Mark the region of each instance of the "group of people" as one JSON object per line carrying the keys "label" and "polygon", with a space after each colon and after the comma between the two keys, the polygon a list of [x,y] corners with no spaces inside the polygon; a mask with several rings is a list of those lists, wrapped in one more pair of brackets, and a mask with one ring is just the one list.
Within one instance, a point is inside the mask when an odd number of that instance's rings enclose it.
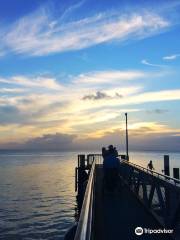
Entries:
{"label": "group of people", "polygon": [[118,152],[116,148],[111,145],[110,145],[107,150],[104,146],[102,149],[103,162],[104,174],[104,182],[106,189],[108,189],[110,191],[114,190],[117,184],[118,172],[119,163],[118,156]]}
{"label": "group of people", "polygon": [[[118,152],[116,148],[112,145],[110,145],[107,150],[104,146],[102,149],[103,162],[104,176],[104,180],[105,188],[110,191],[113,191],[116,187],[117,185],[119,163],[120,164],[118,157]],[[150,161],[147,166],[147,167],[150,171],[154,170],[154,167],[151,159]]]}

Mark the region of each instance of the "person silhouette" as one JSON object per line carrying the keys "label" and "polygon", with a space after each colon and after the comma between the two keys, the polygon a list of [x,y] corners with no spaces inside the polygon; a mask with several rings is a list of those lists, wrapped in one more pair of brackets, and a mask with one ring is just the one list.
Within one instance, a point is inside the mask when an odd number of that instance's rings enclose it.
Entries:
{"label": "person silhouette", "polygon": [[151,170],[151,171],[156,169],[154,167],[151,159],[147,166],[147,168]]}
{"label": "person silhouette", "polygon": [[103,155],[102,153],[104,161],[103,162],[104,176],[105,188],[109,190],[109,191],[113,191],[117,184],[118,174],[119,161],[117,157],[118,156],[118,152],[117,151],[113,146],[114,145],[110,145],[108,148],[108,150],[105,150],[105,148],[102,149]]}

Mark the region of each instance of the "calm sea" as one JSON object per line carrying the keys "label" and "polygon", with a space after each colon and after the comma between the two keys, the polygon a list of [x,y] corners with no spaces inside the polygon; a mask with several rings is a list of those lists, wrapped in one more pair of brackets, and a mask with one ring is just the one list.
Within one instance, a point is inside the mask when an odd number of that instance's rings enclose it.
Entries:
{"label": "calm sea", "polygon": [[[20,240],[45,239],[62,240],[67,229],[74,223],[75,219],[76,199],[74,189],[74,169],[76,165],[77,153],[62,153],[54,152],[48,153],[10,152],[0,152],[0,239],[7,240],[15,239]],[[146,167],[149,160],[153,161],[155,169],[160,172],[163,168],[163,155],[168,153],[160,152],[132,152],[130,156],[131,161]],[[180,153],[170,153],[171,171],[173,167],[180,167]]]}

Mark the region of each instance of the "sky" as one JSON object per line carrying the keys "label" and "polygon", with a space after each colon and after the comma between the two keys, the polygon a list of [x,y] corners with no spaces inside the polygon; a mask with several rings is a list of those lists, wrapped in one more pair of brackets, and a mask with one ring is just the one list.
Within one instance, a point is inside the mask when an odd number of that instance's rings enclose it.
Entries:
{"label": "sky", "polygon": [[105,0],[98,1],[92,0],[33,0],[29,1],[17,0],[0,0],[0,149],[37,149],[56,150],[99,149],[104,145],[114,144],[120,149],[125,148],[125,118],[124,113],[128,112],[128,121],[130,145],[130,149],[147,150],[161,150],[176,151],[180,150],[180,25],[180,2],[172,0],[161,1]]}

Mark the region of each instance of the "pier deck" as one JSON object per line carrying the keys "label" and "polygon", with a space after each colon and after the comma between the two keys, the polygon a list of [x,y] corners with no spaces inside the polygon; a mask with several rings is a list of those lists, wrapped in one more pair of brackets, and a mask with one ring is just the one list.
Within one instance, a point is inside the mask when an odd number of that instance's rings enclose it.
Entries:
{"label": "pier deck", "polygon": [[[75,235],[75,240],[134,240],[138,239],[147,240],[180,240],[180,181],[167,175],[162,174],[145,168],[125,160],[124,161],[123,155],[119,157],[119,161],[118,174],[119,178],[118,183],[119,185],[113,194],[106,191],[103,185],[103,163],[101,154],[89,154],[86,159],[84,155],[78,155],[78,166],[75,172],[75,188],[78,193],[78,199],[83,199],[80,215],[77,228]],[[172,233],[144,233],[140,236],[135,234],[135,229],[138,227],[142,227],[143,229],[164,231],[164,229]]]}
{"label": "pier deck", "polygon": [[172,239],[165,234],[148,234],[140,236],[137,236],[134,231],[136,227],[155,229],[162,228],[152,215],[150,215],[147,211],[133,194],[133,193],[124,186],[121,187],[121,190],[114,193],[107,193],[103,194],[102,188],[103,182],[103,173],[102,164],[96,167],[95,201],[95,240],[112,240],[116,239],[129,240],[133,239],[161,240],[159,239],[167,240]]}

